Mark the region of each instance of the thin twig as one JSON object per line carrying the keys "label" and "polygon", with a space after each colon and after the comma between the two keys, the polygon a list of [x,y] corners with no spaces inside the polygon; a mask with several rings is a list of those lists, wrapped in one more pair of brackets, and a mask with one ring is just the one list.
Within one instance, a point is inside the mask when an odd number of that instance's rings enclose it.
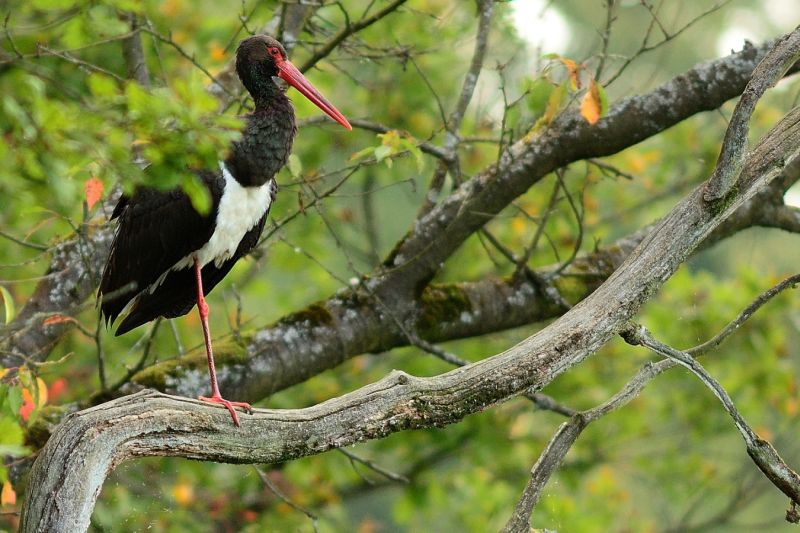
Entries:
{"label": "thin twig", "polygon": [[113,78],[120,83],[124,83],[126,81],[122,77],[104,68],[89,62],[85,61],[73,56],[67,52],[63,52],[51,49],[45,45],[37,42],[37,51],[60,58],[68,62],[92,71],[98,72],[104,74]]}
{"label": "thin twig", "polygon": [[343,41],[350,36],[375,23],[398,9],[407,0],[394,0],[383,9],[368,17],[361,19],[353,24],[347,23],[344,28],[320,48],[307,60],[299,67],[300,72],[304,72],[310,69],[319,61],[327,56]]}
{"label": "thin twig", "polygon": [[270,491],[282,501],[297,511],[301,512],[311,520],[314,532],[318,532],[318,516],[311,511],[293,501],[286,495],[270,480],[268,475],[255,465],[253,467],[263,482]]}
{"label": "thin twig", "polygon": [[[362,457],[343,448],[338,448],[337,451],[343,454],[350,460],[351,464],[354,462],[360,463],[384,477],[392,481],[404,483],[409,483],[409,479],[405,476],[388,470],[378,465],[371,460]],[[369,483],[371,481],[364,479]]]}
{"label": "thin twig", "polygon": [[49,247],[37,243],[33,243],[23,240],[19,239],[8,233],[0,229],[0,236],[1,236],[15,243],[25,247],[40,251],[45,251],[49,250]]}
{"label": "thin twig", "polygon": [[172,47],[182,56],[189,61],[204,74],[215,84],[221,88],[229,97],[236,97],[217,77],[212,74],[201,64],[197,60],[194,54],[190,54],[183,49],[180,45],[173,40],[171,34],[166,36],[163,35],[149,26],[139,26],[140,30],[149,34],[158,40]]}

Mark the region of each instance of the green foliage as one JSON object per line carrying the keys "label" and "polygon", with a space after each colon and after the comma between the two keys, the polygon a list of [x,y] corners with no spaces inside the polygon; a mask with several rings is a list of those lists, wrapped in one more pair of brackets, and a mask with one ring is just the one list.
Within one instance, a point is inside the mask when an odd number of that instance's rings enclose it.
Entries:
{"label": "green foliage", "polygon": [[[230,62],[244,19],[248,28],[260,28],[282,5],[276,2],[142,1],[13,0],[9,5],[9,33],[25,60],[14,60],[12,41],[4,40],[0,57],[0,193],[0,229],[18,239],[49,246],[71,237],[80,220],[99,223],[102,208],[83,213],[84,183],[92,177],[130,192],[137,185],[186,188],[198,209],[209,204],[191,169],[215,168],[241,125],[237,103],[222,111],[208,91],[209,79],[183,53],[146,33],[142,35],[153,86],[150,90],[125,81],[125,65],[117,37],[130,31],[121,11],[135,11],[214,77]],[[328,296],[371,270],[409,229],[425,197],[436,160],[419,149],[423,141],[440,146],[446,135],[441,123],[455,104],[470,60],[476,13],[454,0],[412,0],[394,15],[362,31],[306,75],[346,116],[362,118],[390,127],[386,133],[301,126],[267,225],[268,238],[255,257],[239,263],[209,299],[217,348],[241,337]],[[536,527],[569,531],[645,531],[697,524],[721,511],[742,486],[759,494],[738,506],[734,518],[753,523],[786,503],[754,473],[731,424],[709,391],[679,368],[657,378],[635,401],[588,427],[545,489],[533,518]],[[348,449],[410,479],[408,484],[393,482],[336,451],[263,469],[286,496],[319,516],[319,531],[484,531],[501,529],[526,482],[530,468],[563,419],[519,398],[446,428],[406,432]],[[567,167],[555,206],[549,207],[556,178],[550,175],[485,225],[495,238],[517,254],[530,247],[540,225],[545,229],[527,264],[534,268],[562,263],[577,245],[582,253],[604,246],[659,218],[710,173],[732,106],[696,117],[605,161],[621,173],[586,162]],[[570,23],[571,48],[546,55],[525,47],[511,21],[513,3],[498,2],[476,98],[463,117],[459,155],[464,179],[494,164],[499,152],[496,140],[511,143],[530,133],[547,136],[547,125],[566,109],[575,109],[599,63],[601,3],[570,1],[551,3]],[[251,466],[217,465],[170,459],[146,459],[122,464],[105,484],[93,517],[93,530],[216,531],[312,531],[311,520],[270,492]],[[797,239],[762,230],[746,232],[698,256],[681,269],[637,317],[662,341],[689,348],[715,334],[763,289],[797,268]],[[798,301],[791,291],[772,301],[703,362],[762,434],[771,436],[792,465],[800,462],[792,439],[800,427]],[[95,339],[96,311],[90,308],[75,316],[82,326],[59,343],[47,365],[0,384],[0,454],[17,457],[28,453],[22,430],[48,419],[38,410],[44,381],[51,407],[83,399],[100,390]],[[295,408],[315,404],[377,380],[395,368],[423,377],[451,370],[446,363],[414,348],[361,356],[262,401],[269,408]],[[619,98],[636,94],[708,57],[730,11],[691,27],[661,51],[641,56],[617,82],[606,86],[613,67],[597,78],[602,115]],[[550,385],[545,392],[573,408],[591,408],[615,393],[652,355],[616,340]],[[47,270],[51,255],[0,237],[0,291],[6,322],[19,312]],[[435,282],[457,282],[513,275],[516,268],[480,236],[473,236],[445,263]],[[622,2],[606,61],[615,67],[636,50],[651,19],[640,2]],[[313,45],[338,32],[346,22],[340,6],[356,17],[364,3],[348,0],[320,8],[291,58],[301,65]],[[474,362],[507,348],[543,327],[538,324],[445,344],[444,348]],[[142,356],[144,329],[119,338],[102,334],[109,383],[117,382]],[[767,129],[797,94],[796,83],[762,102],[754,119],[754,136]],[[165,323],[152,341],[151,357],[163,362],[177,355],[176,340]],[[457,290],[422,294],[434,313],[423,320],[454,313]],[[194,314],[173,323],[183,346],[196,349],[202,343]],[[685,20],[698,6],[663,2],[664,20]],[[37,42],[103,68],[104,72],[37,50]],[[320,112],[290,89],[300,121]],[[591,271],[558,282],[571,297]],[[21,415],[24,388],[35,405],[26,422]],[[743,2],[756,16],[767,17],[757,2]],[[203,357],[196,350],[188,357],[200,369]],[[138,156],[150,163],[145,172],[134,162]],[[440,198],[456,186],[448,179]]]}

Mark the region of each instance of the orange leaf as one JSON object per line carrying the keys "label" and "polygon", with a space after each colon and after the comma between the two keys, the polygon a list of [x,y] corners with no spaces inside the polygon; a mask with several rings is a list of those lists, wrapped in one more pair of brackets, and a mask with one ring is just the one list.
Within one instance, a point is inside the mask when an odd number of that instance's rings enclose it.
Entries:
{"label": "orange leaf", "polygon": [[222,47],[216,41],[212,41],[209,45],[210,54],[212,59],[216,61],[223,61],[225,58],[225,49]]}
{"label": "orange leaf", "polygon": [[589,123],[593,125],[597,123],[601,115],[602,104],[601,101],[598,86],[595,80],[590,81],[589,89],[583,97],[580,108],[581,114]]}
{"label": "orange leaf", "polygon": [[2,488],[0,492],[0,506],[12,506],[16,504],[16,494],[10,482],[11,481],[5,481]]}
{"label": "orange leaf", "polygon": [[84,191],[87,204],[89,209],[93,207],[101,197],[104,189],[103,183],[96,177],[91,177],[84,183]]}
{"label": "orange leaf", "polygon": [[22,389],[23,404],[20,408],[19,413],[23,420],[27,422],[29,419],[31,414],[35,408],[35,404],[32,396],[30,392],[26,387]]}
{"label": "orange leaf", "polygon": [[573,60],[566,58],[562,57],[558,59],[562,62],[567,69],[569,73],[570,79],[570,89],[575,90],[580,89],[581,86],[578,74],[581,68],[581,66]]}

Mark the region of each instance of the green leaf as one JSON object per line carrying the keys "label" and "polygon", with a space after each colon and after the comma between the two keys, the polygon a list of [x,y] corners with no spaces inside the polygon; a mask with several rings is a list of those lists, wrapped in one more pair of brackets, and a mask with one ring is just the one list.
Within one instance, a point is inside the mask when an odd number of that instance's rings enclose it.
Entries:
{"label": "green leaf", "polygon": [[205,215],[209,213],[211,208],[212,203],[211,196],[207,188],[198,177],[192,174],[183,180],[182,187],[189,197],[193,206],[200,214]]}
{"label": "green leaf", "polygon": [[288,168],[292,176],[296,178],[300,177],[302,170],[302,164],[299,158],[296,154],[291,154],[288,159]]}
{"label": "green leaf", "polygon": [[374,154],[376,161],[380,162],[380,161],[384,160],[387,156],[391,154],[392,150],[391,146],[382,145],[374,149]]}
{"label": "green leaf", "polygon": [[93,73],[88,76],[87,83],[92,94],[100,98],[107,98],[112,97],[118,94],[118,87],[115,81],[111,78],[105,75],[97,73]]}
{"label": "green leaf", "polygon": [[608,111],[608,101],[607,94],[603,86],[598,82],[596,86],[598,91],[601,106],[600,109],[600,116],[602,117],[606,115]]}
{"label": "green leaf", "polygon": [[15,315],[15,308],[14,304],[13,299],[10,293],[4,286],[0,285],[0,297],[2,297],[4,305],[5,323],[8,324],[12,321]]}
{"label": "green leaf", "polygon": [[22,429],[14,418],[7,416],[2,416],[0,419],[0,446],[21,446],[24,441],[24,435]]}
{"label": "green leaf", "polygon": [[538,116],[544,113],[548,101],[550,96],[556,87],[549,81],[543,78],[538,78],[529,82],[528,87],[528,94],[526,100],[528,109]]}
{"label": "green leaf", "polygon": [[20,387],[0,384],[0,417],[6,416],[16,419],[23,402],[22,393]]}
{"label": "green leaf", "polygon": [[358,151],[354,153],[350,156],[349,161],[352,161],[366,157],[375,152],[375,147],[370,146]]}

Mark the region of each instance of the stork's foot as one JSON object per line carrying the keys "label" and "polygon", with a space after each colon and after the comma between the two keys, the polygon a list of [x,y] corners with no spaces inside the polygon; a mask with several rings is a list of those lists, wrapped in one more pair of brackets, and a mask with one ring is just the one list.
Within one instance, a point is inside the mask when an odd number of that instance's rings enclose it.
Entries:
{"label": "stork's foot", "polygon": [[252,408],[249,403],[241,402],[232,402],[223,398],[218,394],[211,397],[206,397],[200,396],[198,399],[205,402],[220,404],[226,407],[230,413],[235,426],[239,427],[240,423],[235,408],[238,407],[244,409],[248,414],[252,414]]}

